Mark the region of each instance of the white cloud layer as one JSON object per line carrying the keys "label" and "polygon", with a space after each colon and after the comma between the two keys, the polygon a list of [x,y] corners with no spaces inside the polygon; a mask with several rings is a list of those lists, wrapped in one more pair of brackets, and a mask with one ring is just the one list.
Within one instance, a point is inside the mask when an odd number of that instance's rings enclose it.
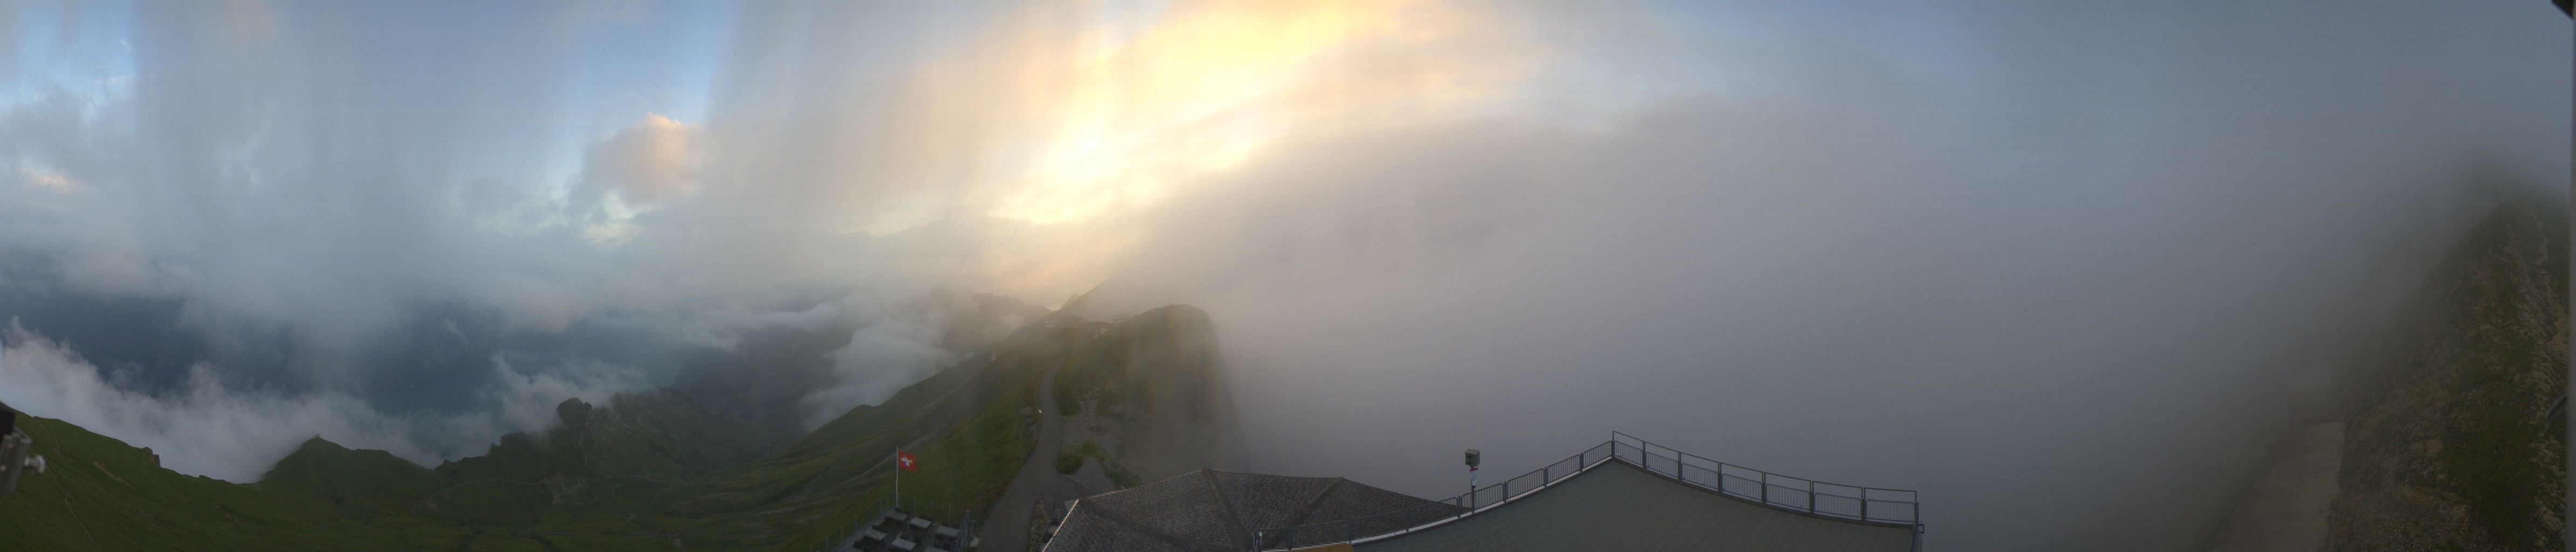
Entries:
{"label": "white cloud layer", "polygon": [[855,329],[848,345],[829,353],[836,385],[816,390],[802,400],[814,413],[806,422],[808,429],[818,427],[859,405],[880,403],[903,387],[929,376],[936,370],[957,360],[957,354],[938,347],[943,330],[957,314],[934,305],[915,304],[915,308],[889,309],[882,305],[860,302],[853,296],[850,309],[861,320],[873,320]]}
{"label": "white cloud layer", "polygon": [[207,364],[194,368],[182,387],[156,395],[128,390],[102,378],[101,371],[58,342],[25,330],[13,320],[0,334],[0,401],[28,413],[62,420],[136,446],[153,448],[160,454],[163,466],[181,473],[246,483],[256,481],[300,443],[317,436],[350,448],[383,450],[428,467],[441,460],[478,455],[505,433],[546,429],[556,422],[555,406],[570,397],[599,405],[615,393],[643,386],[627,371],[604,366],[575,366],[535,373],[522,372],[497,358],[493,360],[494,383],[478,391],[479,407],[462,414],[401,416],[384,414],[356,396],[334,392],[301,393],[231,386],[219,368]]}

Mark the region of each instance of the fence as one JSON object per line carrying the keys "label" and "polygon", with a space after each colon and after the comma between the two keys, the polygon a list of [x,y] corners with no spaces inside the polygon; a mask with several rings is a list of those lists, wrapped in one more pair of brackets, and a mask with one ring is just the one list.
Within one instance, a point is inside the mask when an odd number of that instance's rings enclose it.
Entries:
{"label": "fence", "polygon": [[1404,534],[1468,516],[1511,502],[1609,461],[1620,461],[1720,494],[1794,512],[1859,522],[1920,528],[1915,491],[1850,486],[1784,476],[1695,456],[1614,431],[1611,440],[1533,471],[1453,497],[1394,511],[1337,521],[1255,530],[1255,538],[1263,549],[1275,550],[1370,540]]}

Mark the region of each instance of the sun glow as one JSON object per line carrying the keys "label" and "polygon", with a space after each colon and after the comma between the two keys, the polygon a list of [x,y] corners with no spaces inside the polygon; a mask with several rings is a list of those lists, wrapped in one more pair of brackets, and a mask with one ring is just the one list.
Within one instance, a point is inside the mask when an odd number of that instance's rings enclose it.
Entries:
{"label": "sun glow", "polygon": [[1209,190],[1226,175],[1296,143],[1444,122],[1508,106],[1548,56],[1503,15],[1437,0],[1337,1],[1149,1],[1034,5],[955,43],[957,49],[932,52],[916,68],[883,165],[870,165],[869,180],[914,188],[889,196],[921,199],[877,201],[854,207],[845,231],[891,236],[971,214],[1006,224],[953,227],[989,240],[970,271],[985,278],[984,289],[1038,301],[1062,297],[1100,283],[1144,242],[1132,218],[1186,193]]}
{"label": "sun glow", "polygon": [[1285,135],[1413,123],[1444,114],[1471,100],[1488,96],[1517,69],[1497,46],[1489,20],[1435,1],[1185,2],[1172,4],[1134,28],[1103,10],[1092,10],[1093,24],[1071,34],[1021,38],[1008,80],[1026,84],[1019,99],[1032,135],[1001,150],[1016,166],[1004,167],[987,214],[1045,225],[1087,219],[1161,202],[1190,180],[1238,165]]}

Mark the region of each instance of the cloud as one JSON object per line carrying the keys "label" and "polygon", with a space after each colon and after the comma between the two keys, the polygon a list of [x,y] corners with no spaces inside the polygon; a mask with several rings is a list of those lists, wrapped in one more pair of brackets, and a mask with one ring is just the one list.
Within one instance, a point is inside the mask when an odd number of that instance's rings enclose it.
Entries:
{"label": "cloud", "polygon": [[182,387],[157,395],[124,389],[63,344],[28,331],[12,319],[0,337],[0,398],[18,410],[65,421],[136,446],[153,448],[161,454],[163,466],[181,473],[246,483],[256,481],[303,441],[318,436],[352,448],[383,450],[428,467],[441,460],[477,455],[504,433],[545,429],[556,422],[554,406],[569,397],[599,404],[615,393],[642,386],[627,370],[601,366],[568,366],[540,373],[522,372],[496,357],[492,364],[494,382],[477,392],[482,404],[464,414],[396,416],[379,411],[357,396],[334,392],[299,393],[272,388],[235,386],[216,365],[196,365]]}
{"label": "cloud", "polygon": [[648,328],[672,343],[721,350],[737,350],[745,333],[784,330],[815,332],[840,326],[848,321],[840,305],[833,302],[822,302],[802,311],[757,311],[739,304],[729,304],[713,309],[683,314],[657,316],[649,319],[622,318],[610,319],[618,323],[633,324]]}
{"label": "cloud", "polygon": [[[67,289],[97,295],[185,298],[194,324],[224,343],[269,343],[282,334],[292,350],[228,350],[223,361],[290,359],[312,384],[346,386],[360,378],[368,351],[420,304],[465,295],[466,283],[487,279],[465,259],[510,256],[529,249],[469,232],[471,216],[450,209],[456,188],[488,173],[535,172],[531,159],[497,152],[532,151],[525,126],[547,107],[494,103],[471,98],[524,96],[550,86],[544,66],[561,48],[482,36],[413,36],[390,41],[400,47],[366,48],[321,29],[381,26],[388,22],[334,7],[207,3],[135,11],[106,27],[65,26],[57,34],[114,33],[132,42],[132,51],[103,54],[135,71],[131,85],[101,89],[56,85],[0,108],[11,123],[0,131],[0,156],[80,184],[77,192],[46,199],[12,191],[10,228],[0,244],[52,265]],[[469,10],[426,10],[389,15],[431,27],[482,15]],[[546,18],[530,13],[517,24],[540,25]],[[73,42],[94,43],[109,37],[83,35]]]}
{"label": "cloud", "polygon": [[131,40],[131,51],[89,54],[132,65],[130,85],[100,89],[58,86],[0,104],[0,160],[9,161],[0,245],[75,295],[182,300],[184,321],[218,345],[211,361],[228,366],[291,365],[287,386],[351,390],[406,377],[381,360],[423,326],[424,310],[455,308],[491,314],[512,331],[561,334],[596,318],[681,317],[733,308],[792,312],[859,291],[893,303],[937,289],[1002,292],[1045,305],[1094,285],[1135,242],[1132,230],[1099,218],[1138,210],[1250,156],[1289,130],[1326,123],[1351,131],[1462,116],[1527,75],[1536,43],[1473,6],[1427,3],[1186,2],[1151,11],[1039,4],[907,6],[750,4],[728,19],[700,18],[702,6],[641,6],[612,12],[540,5],[344,6],[242,2],[134,10],[116,24],[63,30]]}
{"label": "cloud", "polygon": [[594,222],[589,234],[595,239],[615,240],[631,237],[634,229],[626,225],[638,210],[695,191],[699,184],[698,170],[703,162],[698,127],[677,122],[658,114],[648,114],[644,120],[590,146],[585,154],[574,206],[595,211],[607,220]]}
{"label": "cloud", "polygon": [[938,347],[951,320],[965,314],[951,310],[972,307],[953,303],[917,302],[892,309],[854,297],[845,300],[861,325],[853,331],[848,344],[827,354],[836,384],[807,394],[801,401],[813,412],[805,422],[808,429],[818,427],[859,405],[880,403],[902,388],[927,377],[958,359],[956,353]]}

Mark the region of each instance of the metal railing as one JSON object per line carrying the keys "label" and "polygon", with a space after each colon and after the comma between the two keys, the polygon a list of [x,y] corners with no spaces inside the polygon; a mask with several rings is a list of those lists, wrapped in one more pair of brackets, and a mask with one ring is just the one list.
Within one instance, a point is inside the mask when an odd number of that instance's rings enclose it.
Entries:
{"label": "metal railing", "polygon": [[1513,500],[1551,485],[1613,458],[1612,443],[1602,443],[1579,453],[1500,483],[1472,489],[1469,493],[1393,511],[1343,520],[1278,528],[1255,530],[1255,539],[1265,549],[1285,549],[1356,541],[1361,539],[1405,533],[1432,524],[1457,519]]}
{"label": "metal railing", "polygon": [[1773,507],[1817,516],[1888,525],[1920,526],[1919,503],[1916,491],[1852,486],[1786,476],[1708,459],[1651,443],[1614,431],[1611,445],[1613,456],[1642,468],[1707,490]]}
{"label": "metal railing", "polygon": [[1691,455],[1614,431],[1611,440],[1533,471],[1455,497],[1388,512],[1344,520],[1255,530],[1255,539],[1262,549],[1274,550],[1375,540],[1424,530],[1497,507],[1614,460],[1727,496],[1797,513],[1874,524],[1921,528],[1915,491],[1850,486],[1779,475]]}

